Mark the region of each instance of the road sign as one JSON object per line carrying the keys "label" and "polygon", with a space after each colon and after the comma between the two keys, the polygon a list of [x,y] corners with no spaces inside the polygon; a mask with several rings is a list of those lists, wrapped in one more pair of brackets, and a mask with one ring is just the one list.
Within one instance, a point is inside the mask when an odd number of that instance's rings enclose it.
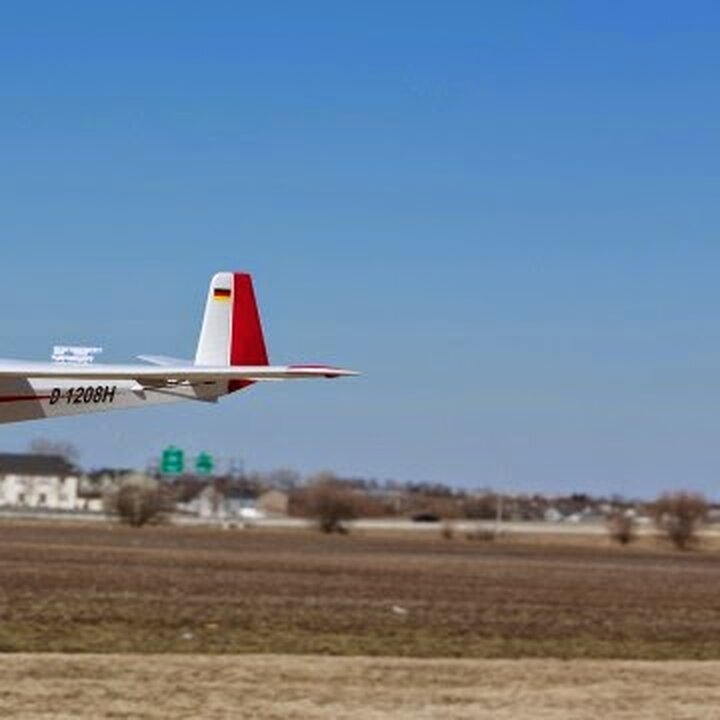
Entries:
{"label": "road sign", "polygon": [[210,454],[203,452],[196,458],[195,467],[197,473],[208,475],[212,473],[214,469],[214,459]]}
{"label": "road sign", "polygon": [[184,472],[185,463],[184,452],[180,449],[179,449],[172,446],[163,451],[161,463],[161,472],[168,475],[175,474],[180,474]]}

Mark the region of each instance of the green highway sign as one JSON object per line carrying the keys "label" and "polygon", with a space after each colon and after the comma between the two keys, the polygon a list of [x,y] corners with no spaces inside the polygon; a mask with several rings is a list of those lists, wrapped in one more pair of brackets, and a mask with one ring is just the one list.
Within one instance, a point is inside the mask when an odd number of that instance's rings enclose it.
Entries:
{"label": "green highway sign", "polygon": [[203,474],[208,475],[212,473],[214,469],[214,459],[210,454],[203,452],[198,455],[195,464],[195,469],[198,474]]}
{"label": "green highway sign", "polygon": [[171,446],[163,451],[161,462],[161,472],[166,475],[179,474],[183,474],[185,467],[185,458],[184,453],[181,449]]}

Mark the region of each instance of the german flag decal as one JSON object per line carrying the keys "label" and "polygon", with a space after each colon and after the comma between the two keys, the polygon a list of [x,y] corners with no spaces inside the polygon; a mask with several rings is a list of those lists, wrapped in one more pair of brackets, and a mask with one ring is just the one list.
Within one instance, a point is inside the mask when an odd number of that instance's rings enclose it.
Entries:
{"label": "german flag decal", "polygon": [[231,289],[215,288],[213,291],[213,296],[215,300],[222,301],[230,301],[231,297]]}

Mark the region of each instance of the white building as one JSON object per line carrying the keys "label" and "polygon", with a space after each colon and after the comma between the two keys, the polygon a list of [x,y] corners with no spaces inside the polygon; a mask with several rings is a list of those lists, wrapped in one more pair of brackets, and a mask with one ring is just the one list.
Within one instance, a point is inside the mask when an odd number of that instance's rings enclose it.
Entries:
{"label": "white building", "polygon": [[209,484],[195,497],[190,501],[178,505],[178,509],[196,516],[205,520],[258,520],[263,518],[267,515],[258,509],[255,500],[233,492],[223,492]]}
{"label": "white building", "polygon": [[29,508],[55,510],[75,510],[78,504],[78,494],[79,472],[61,456],[26,455],[22,454],[0,454],[0,507]]}

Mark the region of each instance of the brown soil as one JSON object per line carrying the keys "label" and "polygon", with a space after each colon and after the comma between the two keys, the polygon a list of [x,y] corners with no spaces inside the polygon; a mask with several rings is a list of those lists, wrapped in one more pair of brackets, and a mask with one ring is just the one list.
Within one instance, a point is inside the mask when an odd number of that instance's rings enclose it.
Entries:
{"label": "brown soil", "polygon": [[5,523],[0,525],[0,651],[25,652],[166,653],[271,653],[479,658],[514,657],[677,659],[720,659],[720,556],[714,551],[678,553],[653,546],[622,548],[607,544],[535,543],[530,539],[479,544],[419,534],[324,536],[312,531],[206,530],[167,527],[136,530],[115,526],[73,526]]}

